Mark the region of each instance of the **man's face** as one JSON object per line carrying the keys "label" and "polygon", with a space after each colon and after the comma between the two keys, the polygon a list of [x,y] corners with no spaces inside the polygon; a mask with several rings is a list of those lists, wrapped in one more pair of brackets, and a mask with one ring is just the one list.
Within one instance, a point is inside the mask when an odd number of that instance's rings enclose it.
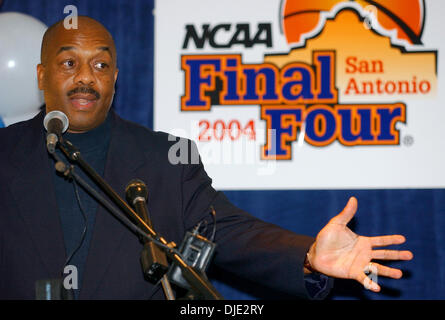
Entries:
{"label": "man's face", "polygon": [[113,100],[115,83],[117,78],[116,55],[113,40],[106,30],[95,24],[89,25],[79,22],[79,29],[65,30],[61,24],[51,35],[42,63],[37,66],[39,87],[44,93],[47,113],[54,110],[60,110],[68,116],[70,122],[68,131],[76,133],[86,132],[100,125],[105,119]]}

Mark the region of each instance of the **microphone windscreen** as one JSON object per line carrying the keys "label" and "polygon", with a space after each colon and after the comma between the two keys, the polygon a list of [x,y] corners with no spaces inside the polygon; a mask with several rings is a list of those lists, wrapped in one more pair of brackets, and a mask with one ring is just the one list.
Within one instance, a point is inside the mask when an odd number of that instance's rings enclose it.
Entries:
{"label": "microphone windscreen", "polygon": [[47,129],[48,132],[57,133],[62,133],[63,131],[63,122],[58,118],[54,118],[50,120],[47,125],[48,128]]}
{"label": "microphone windscreen", "polygon": [[134,199],[141,197],[145,199],[145,201],[147,200],[148,196],[148,191],[146,186],[144,182],[138,179],[134,179],[130,181],[125,190],[127,200],[131,203],[133,203]]}
{"label": "microphone windscreen", "polygon": [[44,119],[44,125],[45,129],[49,132],[54,129],[57,129],[55,128],[51,128],[49,127],[49,123],[58,122],[56,121],[52,121],[50,120],[57,119],[62,123],[61,133],[65,132],[68,129],[69,123],[68,117],[63,112],[56,110],[55,110],[46,114],[45,118]]}

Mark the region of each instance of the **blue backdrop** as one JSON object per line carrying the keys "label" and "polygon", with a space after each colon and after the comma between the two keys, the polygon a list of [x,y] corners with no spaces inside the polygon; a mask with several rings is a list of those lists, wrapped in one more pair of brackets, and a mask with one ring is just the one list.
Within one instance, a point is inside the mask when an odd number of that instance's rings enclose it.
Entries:
{"label": "blue backdrop", "polygon": [[[404,277],[400,280],[379,278],[379,282],[382,286],[382,293],[376,294],[366,291],[361,285],[352,281],[337,280],[329,299],[445,299],[445,193],[444,189],[432,190],[395,190],[345,190],[287,191],[227,191],[226,194],[236,205],[261,218],[299,233],[315,236],[331,217],[341,211],[350,196],[356,196],[359,203],[359,210],[350,225],[356,233],[368,236],[387,234],[404,234],[408,241],[398,248],[407,248],[413,252],[415,258],[409,262],[394,262],[389,265],[403,269]],[[153,127],[153,70],[154,0],[5,0],[0,8],[1,12],[16,11],[32,15],[48,25],[64,18],[63,9],[66,5],[73,4],[78,8],[80,15],[87,15],[98,20],[106,26],[114,36],[117,48],[119,73],[114,108],[123,118],[137,122],[148,127]],[[226,299],[247,299],[268,297],[253,284],[226,275],[215,275],[214,284]]]}

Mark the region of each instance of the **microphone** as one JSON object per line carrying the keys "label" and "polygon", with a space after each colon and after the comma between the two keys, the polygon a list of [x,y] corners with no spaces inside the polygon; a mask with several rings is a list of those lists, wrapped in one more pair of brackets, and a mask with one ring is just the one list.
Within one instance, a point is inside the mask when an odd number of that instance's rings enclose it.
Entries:
{"label": "microphone", "polygon": [[[141,263],[145,279],[155,284],[160,280],[167,298],[170,300],[175,299],[171,289],[169,281],[189,291],[187,297],[194,299],[195,297],[206,298],[206,297],[196,296],[201,293],[194,291],[197,285],[196,280],[192,280],[193,286],[189,283],[190,277],[190,271],[184,270],[184,276],[180,266],[175,264],[169,269],[165,253],[151,241],[145,240],[145,244],[141,256]],[[208,266],[215,249],[216,244],[209,240],[198,234],[198,230],[201,225],[202,220],[192,232],[187,232],[180,248],[181,253],[185,258],[184,262],[195,270],[199,274],[203,275]],[[125,189],[127,201],[134,206],[137,214],[146,222],[149,227],[153,228],[146,205],[148,194],[147,188],[143,181],[136,179],[132,179]],[[213,241],[216,225],[216,212],[211,205],[212,214],[214,219],[214,229],[212,239]],[[202,287],[201,283],[198,287]],[[215,298],[214,294],[211,298]]]}
{"label": "microphone", "polygon": [[145,204],[148,198],[148,191],[146,186],[144,182],[138,179],[132,179],[129,183],[125,189],[127,201],[135,208],[139,216],[152,228],[151,222],[148,216],[147,208]]}
{"label": "microphone", "polygon": [[48,152],[53,153],[55,152],[55,149],[60,136],[68,129],[69,121],[67,117],[63,112],[55,110],[50,112],[45,116],[44,121],[44,126],[47,131],[47,136],[46,138],[47,142],[47,146]]}
{"label": "microphone", "polygon": [[[165,253],[151,241],[144,239],[144,248],[141,254],[141,263],[145,279],[154,284],[156,284],[165,274],[168,270],[168,265]],[[143,221],[151,228],[153,228],[152,222],[151,222],[146,204],[148,197],[148,191],[144,182],[137,179],[132,179],[125,189],[127,201],[129,203],[134,207],[136,212]]]}

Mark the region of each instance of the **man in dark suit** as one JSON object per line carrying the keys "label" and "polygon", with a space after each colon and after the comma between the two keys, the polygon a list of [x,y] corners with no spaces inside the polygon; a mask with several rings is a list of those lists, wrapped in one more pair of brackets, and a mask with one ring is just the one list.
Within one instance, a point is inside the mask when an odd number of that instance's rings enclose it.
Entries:
{"label": "man in dark suit", "polygon": [[[396,235],[370,238],[356,235],[346,226],[357,210],[357,199],[351,198],[343,211],[335,217],[321,230],[316,239],[296,234],[259,220],[232,205],[223,194],[215,191],[201,163],[186,163],[172,164],[168,157],[170,148],[175,144],[165,133],[155,132],[119,118],[110,108],[113,99],[115,82],[118,74],[116,51],[112,36],[100,23],[88,17],[79,17],[78,29],[65,29],[61,21],[48,29],[43,39],[41,61],[37,68],[39,88],[44,91],[46,113],[58,109],[69,117],[69,128],[65,137],[79,147],[85,159],[124,197],[124,188],[132,178],[144,180],[150,192],[148,206],[155,229],[168,240],[180,243],[186,231],[205,220],[213,224],[209,209],[212,205],[216,212],[216,238],[217,248],[213,262],[219,268],[285,293],[304,298],[324,298],[333,283],[328,277],[355,279],[377,293],[380,289],[378,284],[369,280],[364,271],[372,268],[381,276],[400,278],[402,271],[371,262],[371,259],[410,260],[413,254],[409,251],[377,250],[372,248],[404,243],[404,236]],[[56,174],[54,168],[54,161],[45,148],[45,134],[42,124],[45,111],[33,119],[0,130],[0,182],[0,299],[35,299],[35,281],[60,277],[66,263],[79,268],[79,282],[76,297],[82,299],[163,299],[162,289],[144,281],[138,259],[142,248],[138,238],[111,215],[84,190],[73,189],[73,183]]]}

